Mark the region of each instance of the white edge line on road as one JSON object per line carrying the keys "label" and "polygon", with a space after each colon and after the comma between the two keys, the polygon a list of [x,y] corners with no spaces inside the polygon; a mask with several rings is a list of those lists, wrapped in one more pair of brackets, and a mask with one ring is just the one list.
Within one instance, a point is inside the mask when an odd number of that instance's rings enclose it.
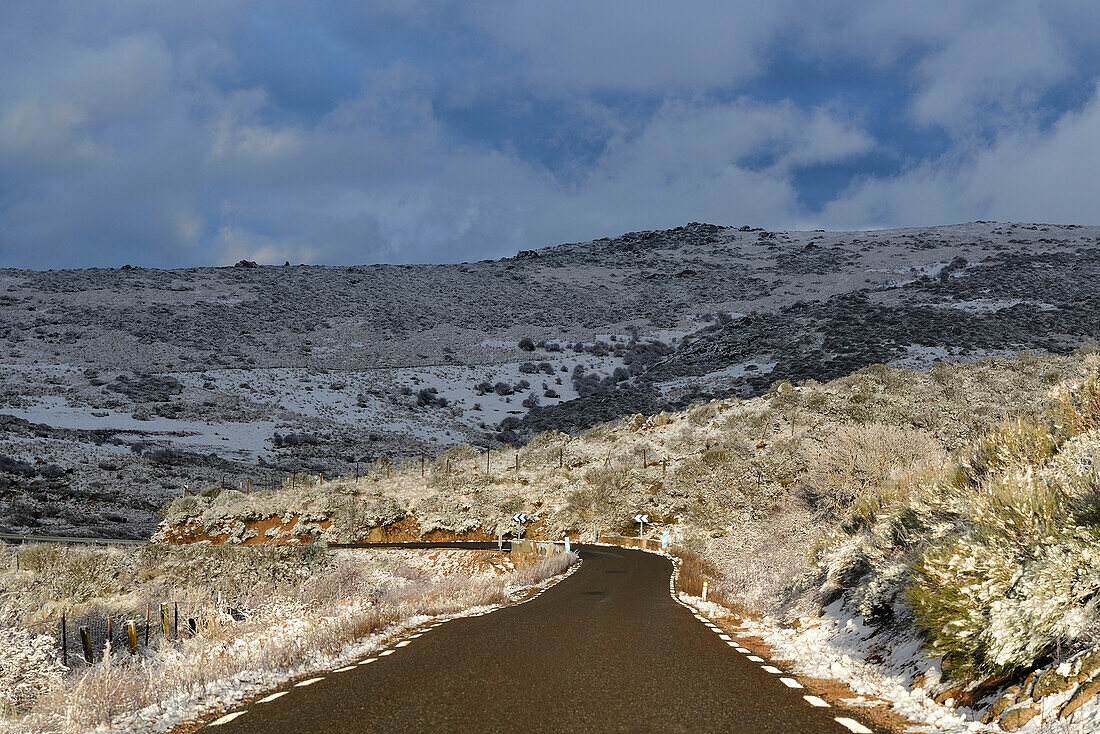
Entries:
{"label": "white edge line on road", "polygon": [[303,687],[308,686],[320,681],[324,680],[324,677],[317,677],[296,683],[294,687]]}
{"label": "white edge line on road", "polygon": [[265,703],[273,701],[287,694],[287,691],[279,691],[256,701],[256,703]]}
{"label": "white edge line on road", "polygon": [[375,657],[373,657],[364,660],[357,664],[361,666],[374,662],[379,658]]}
{"label": "white edge line on road", "polygon": [[781,670],[773,666],[769,665],[761,665],[762,669],[766,672],[773,674],[781,674],[782,672]]}
{"label": "white edge line on road", "polygon": [[[847,717],[835,717],[837,722],[855,734],[874,734],[871,730],[855,720]],[[698,609],[679,599],[676,595],[674,587],[670,588],[674,601],[688,609],[698,620],[718,631],[712,624],[709,619],[700,614]],[[737,642],[730,640],[727,635],[720,634],[720,637],[725,638],[728,644],[739,652],[747,655],[748,659],[757,662],[764,663],[763,659],[758,656],[749,654],[751,651],[743,647],[738,646]],[[820,697],[812,695],[803,695],[804,700],[813,707],[826,708],[831,705]],[[781,677],[780,681],[790,688],[795,689],[804,689],[803,685],[793,678]],[[768,672],[780,673],[779,669],[769,665],[763,665],[762,668]]]}
{"label": "white edge line on road", "polygon": [[411,640],[404,640],[402,641],[397,643],[395,647],[403,647],[409,645],[411,642]]}
{"label": "white edge line on road", "polygon": [[718,637],[724,641],[732,641],[729,635],[728,635],[724,633],[720,633]]}
{"label": "white edge line on road", "polygon": [[245,711],[237,711],[223,716],[210,723],[209,726],[219,726],[228,723],[247,712]]}
{"label": "white edge line on road", "polygon": [[344,672],[352,670],[358,666],[354,665],[349,665],[335,670],[334,672]]}
{"label": "white edge line on road", "polygon": [[394,650],[392,649],[386,649],[388,650],[381,651],[378,656],[384,656],[388,655],[393,654]]}
{"label": "white edge line on road", "polygon": [[848,729],[856,734],[873,734],[872,730],[866,727],[857,721],[853,719],[845,717],[836,717],[836,721]]}

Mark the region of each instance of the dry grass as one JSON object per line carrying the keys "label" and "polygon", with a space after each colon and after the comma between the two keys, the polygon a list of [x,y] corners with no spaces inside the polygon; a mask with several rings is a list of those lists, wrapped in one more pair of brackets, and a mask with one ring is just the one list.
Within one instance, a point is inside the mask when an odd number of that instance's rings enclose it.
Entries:
{"label": "dry grass", "polygon": [[195,699],[246,672],[255,677],[272,677],[323,666],[351,645],[392,625],[420,616],[446,616],[471,608],[505,603],[516,590],[561,573],[577,558],[574,554],[556,556],[518,572],[502,576],[426,578],[388,562],[380,565],[346,554],[328,563],[323,570],[257,607],[247,621],[237,622],[216,613],[202,618],[196,637],[162,644],[148,657],[119,656],[109,652],[98,664],[66,678],[39,699],[27,716],[6,723],[8,730],[32,733],[83,731],[109,726],[112,722],[175,696]]}

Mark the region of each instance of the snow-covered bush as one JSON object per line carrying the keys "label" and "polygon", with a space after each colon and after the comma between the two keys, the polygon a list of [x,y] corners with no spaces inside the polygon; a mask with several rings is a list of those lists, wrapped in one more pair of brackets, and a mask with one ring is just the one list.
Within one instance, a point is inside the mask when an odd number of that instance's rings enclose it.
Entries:
{"label": "snow-covered bush", "polygon": [[1087,642],[1096,626],[1094,602],[1100,595],[1100,478],[1096,470],[1100,449],[1100,432],[1090,427],[1100,419],[1096,375],[1055,388],[1052,425],[1024,419],[1002,422],[973,443],[958,466],[912,480],[905,492],[869,490],[878,502],[859,522],[846,522],[817,552],[811,587],[825,605],[840,597],[869,624],[886,624],[900,615],[911,619],[926,636],[929,648],[943,659],[944,672],[951,678],[970,679],[1013,673],[1027,668],[1058,649],[1071,650]]}
{"label": "snow-covered bush", "polygon": [[65,669],[60,663],[55,641],[51,637],[33,634],[26,629],[15,627],[0,627],[0,715],[19,713],[29,708],[38,697],[60,681]]}

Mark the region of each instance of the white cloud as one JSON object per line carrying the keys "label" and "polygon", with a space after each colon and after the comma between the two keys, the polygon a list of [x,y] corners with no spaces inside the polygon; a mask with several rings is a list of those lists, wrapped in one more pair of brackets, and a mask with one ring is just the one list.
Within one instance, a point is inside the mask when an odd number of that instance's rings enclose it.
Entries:
{"label": "white cloud", "polygon": [[1100,190],[1100,88],[1081,111],[1066,113],[1049,131],[1027,130],[1002,133],[992,145],[955,153],[892,178],[865,180],[827,207],[822,219],[831,226],[887,226],[914,225],[984,219],[1092,224],[1100,223],[1100,215],[1096,207],[1096,192]]}
{"label": "white cloud", "polygon": [[541,85],[557,88],[667,92],[671,89],[703,89],[741,82],[757,74],[765,60],[762,53],[791,16],[792,4],[784,0],[753,2],[742,0],[613,0],[608,2],[519,0],[509,2],[490,0],[469,4],[471,22],[484,28],[500,44],[524,60],[530,79]]}
{"label": "white cloud", "polygon": [[1016,117],[1020,112],[1031,108],[1039,94],[1072,72],[1065,47],[1046,21],[1029,5],[1009,9],[983,24],[966,29],[953,36],[942,49],[924,59],[915,69],[915,76],[920,82],[920,90],[913,103],[913,114],[920,123],[942,125],[950,129],[973,128],[978,114],[991,105],[997,107],[1001,117]]}

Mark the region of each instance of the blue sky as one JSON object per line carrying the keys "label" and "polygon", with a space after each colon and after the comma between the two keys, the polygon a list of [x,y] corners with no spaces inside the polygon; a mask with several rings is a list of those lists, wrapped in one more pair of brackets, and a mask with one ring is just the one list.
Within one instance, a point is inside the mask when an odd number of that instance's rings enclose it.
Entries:
{"label": "blue sky", "polygon": [[512,0],[341,2],[0,2],[0,266],[38,268],[134,265],[166,267],[231,263],[243,258],[282,263],[456,262],[508,255],[522,249],[699,221],[776,228],[837,229],[939,224],[984,219],[1096,224],[1100,185],[1100,5],[1082,0],[1036,2],[855,0],[832,2],[712,0],[604,2]]}

